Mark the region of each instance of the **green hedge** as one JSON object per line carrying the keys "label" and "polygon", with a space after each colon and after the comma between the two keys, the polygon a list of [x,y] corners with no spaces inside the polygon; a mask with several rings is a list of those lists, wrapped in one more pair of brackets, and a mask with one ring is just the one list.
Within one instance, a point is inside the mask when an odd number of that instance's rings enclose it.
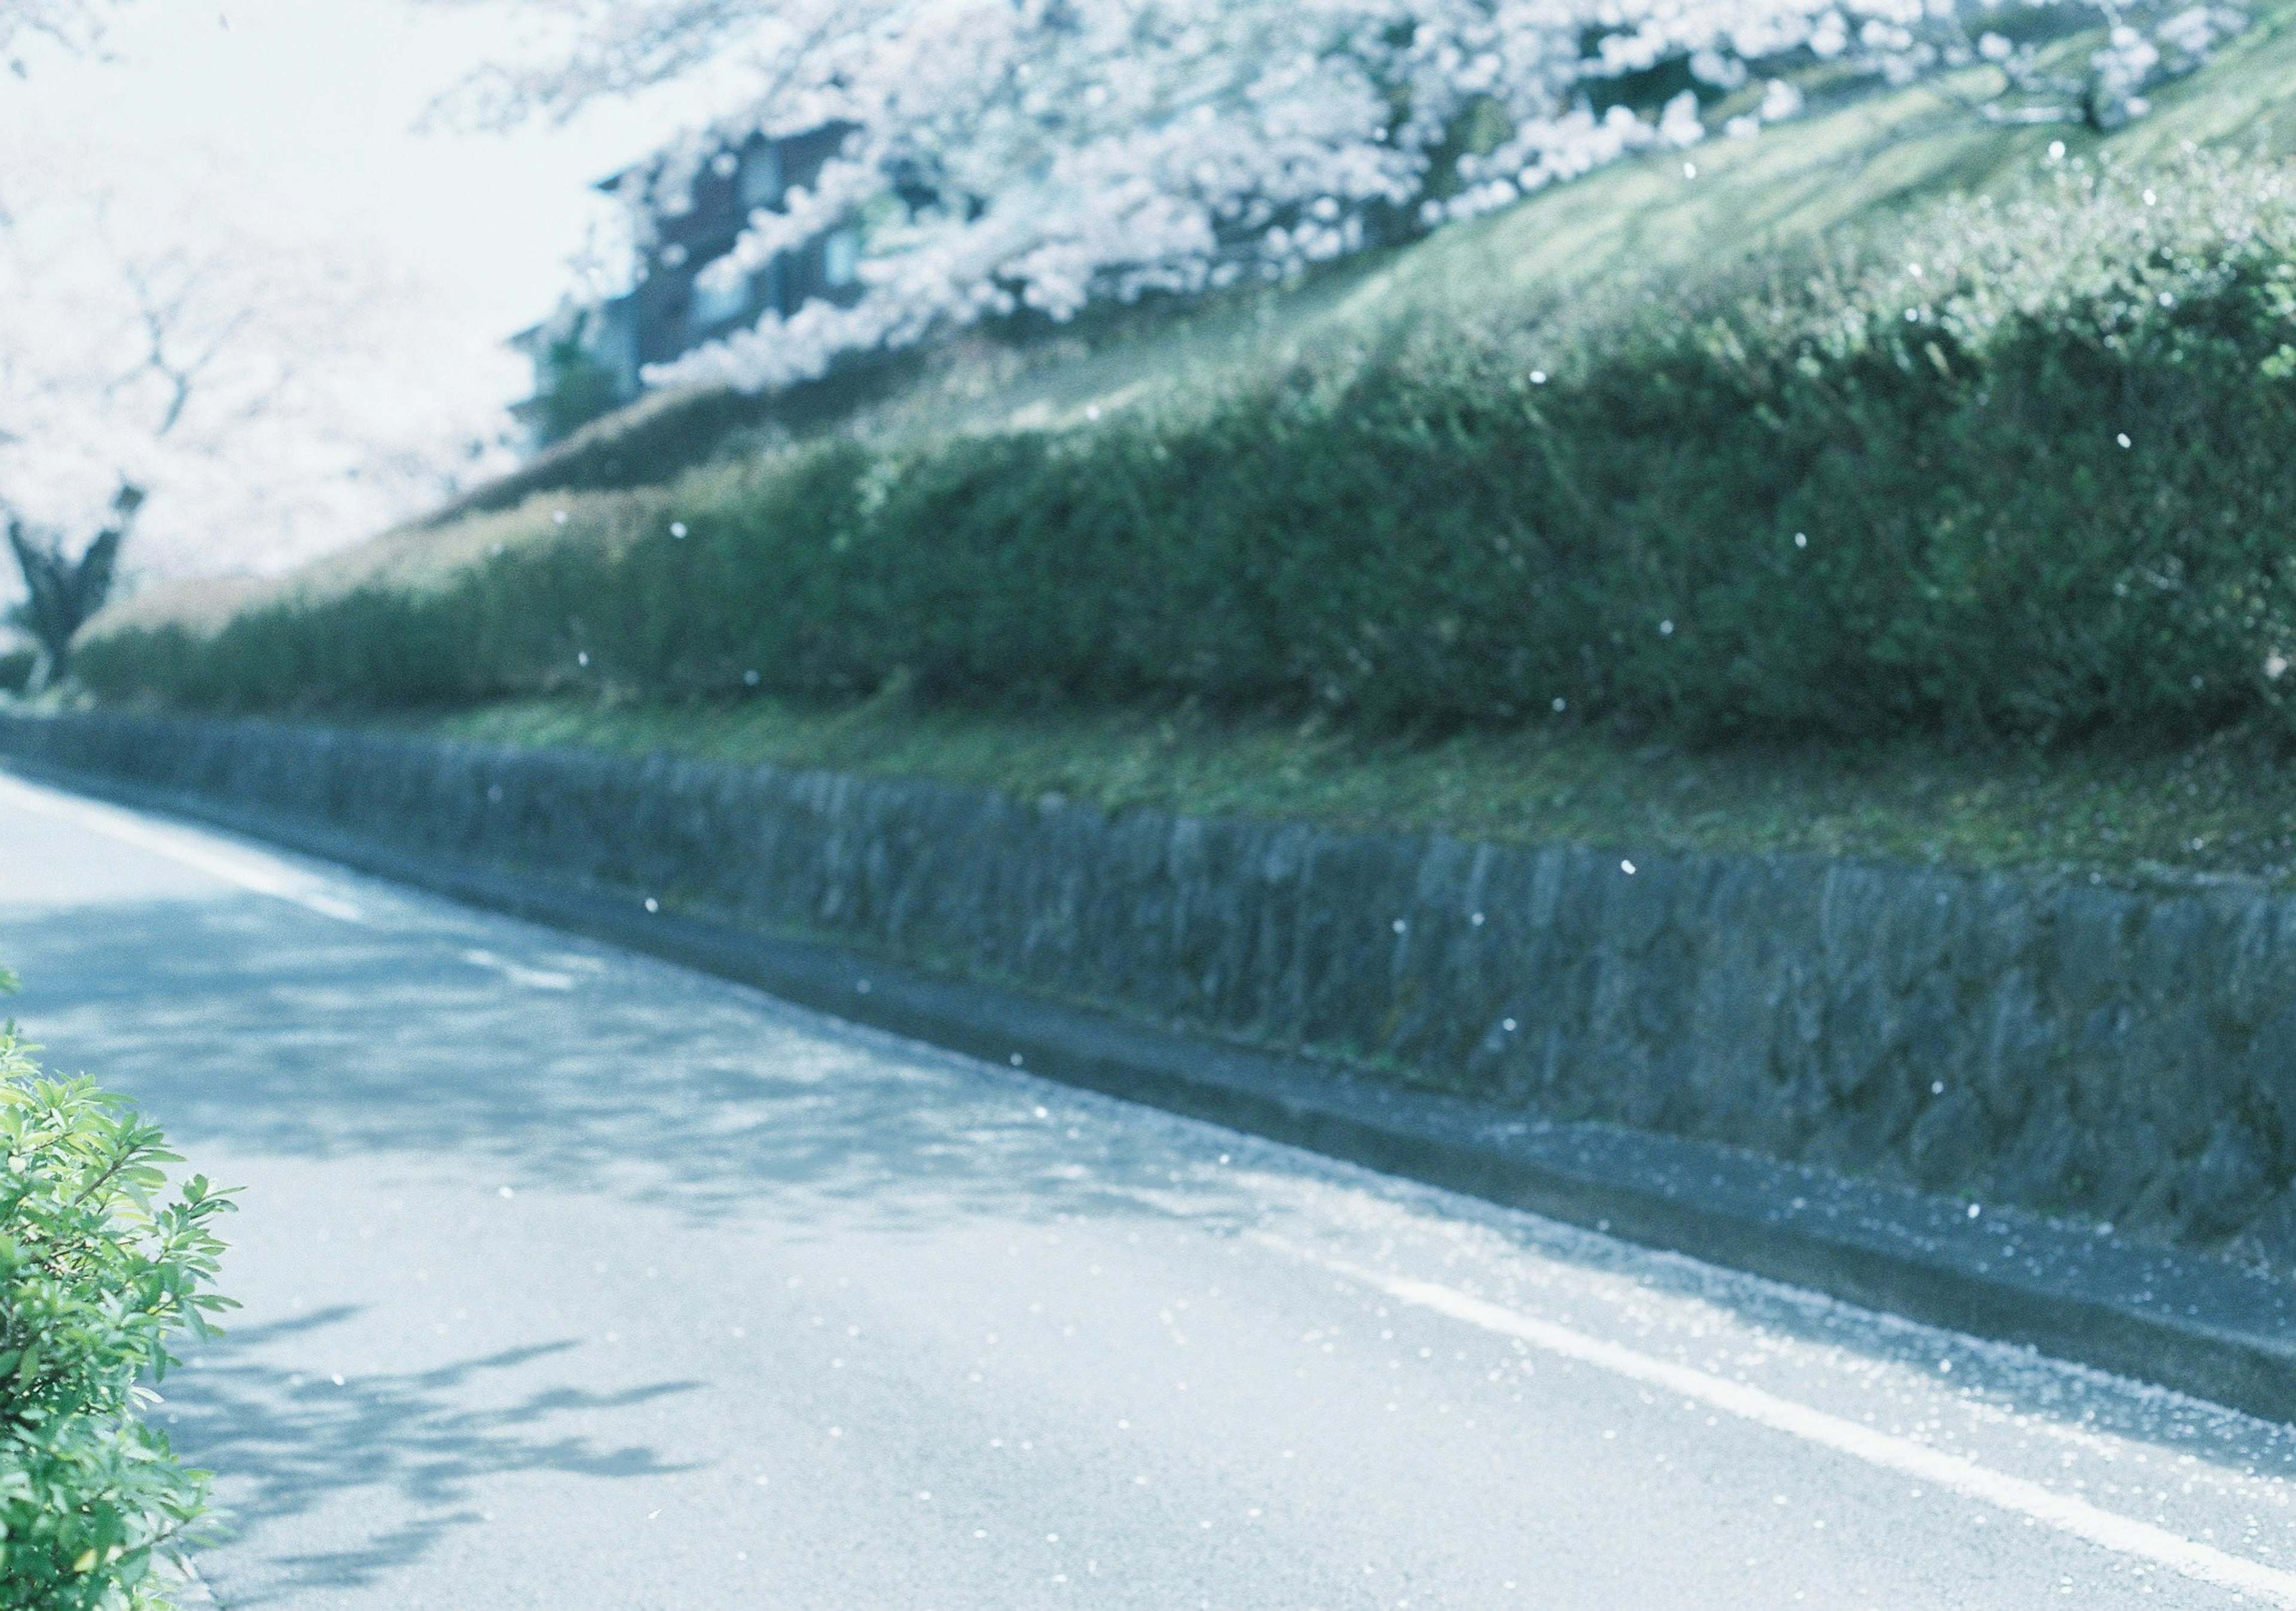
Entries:
{"label": "green hedge", "polygon": [[[180,1161],[132,1108],[84,1080],[43,1082],[11,1024],[0,1032],[0,1605],[32,1611],[156,1611],[170,1603],[152,1573],[155,1554],[184,1549],[208,1510],[208,1474],[182,1468],[162,1434],[139,1419],[149,1388],[172,1363],[168,1343],[177,1330],[209,1331],[208,1316],[226,1304],[209,1291],[222,1248],[210,1227],[231,1203],[195,1176],[172,1203],[160,1203],[165,1165]],[[0,970],[0,991],[14,983]]]}
{"label": "green hedge", "polygon": [[510,472],[471,488],[419,524],[433,527],[478,514],[507,511],[537,494],[612,491],[657,483],[678,472],[732,453],[743,433],[791,434],[813,430],[890,395],[917,376],[922,367],[918,354],[850,355],[828,375],[776,394],[752,396],[714,386],[654,393],[575,429]]}
{"label": "green hedge", "polygon": [[1629,285],[1524,329],[1405,329],[1217,393],[1122,411],[1078,431],[968,436],[896,454],[831,441],[607,506],[575,505],[559,539],[514,547],[439,589],[274,602],[204,638],[177,630],[121,632],[87,645],[78,667],[98,691],[214,708],[412,705],[594,685],[657,697],[720,691],[865,692],[895,682],[954,699],[1047,691],[1092,701],[1193,695],[1218,704],[1329,707],[1372,722],[1417,724],[1591,718],[1691,736],[2201,730],[2278,706],[2296,641],[2296,171],[2199,157],[2147,176],[2065,162],[2016,200],[1966,199],[1795,261],[1718,272],[1705,282]]}

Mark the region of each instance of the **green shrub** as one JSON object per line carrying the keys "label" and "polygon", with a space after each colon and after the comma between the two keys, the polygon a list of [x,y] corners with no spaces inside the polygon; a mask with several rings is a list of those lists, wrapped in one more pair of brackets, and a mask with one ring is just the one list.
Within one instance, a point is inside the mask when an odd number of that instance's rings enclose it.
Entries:
{"label": "green shrub", "polygon": [[620,402],[616,374],[585,347],[580,326],[550,343],[545,353],[541,384],[535,400],[535,424],[542,444],[559,443],[586,424],[613,411]]}
{"label": "green shrub", "polygon": [[644,487],[734,451],[744,436],[815,430],[914,381],[923,365],[920,354],[850,355],[827,376],[779,393],[751,396],[714,385],[647,394],[636,402],[590,420],[540,452],[514,470],[470,489],[420,524],[435,527],[472,515],[511,510],[538,494],[589,492]]}
{"label": "green shrub", "polygon": [[208,1510],[208,1474],[180,1466],[163,1435],[138,1417],[169,1364],[168,1340],[180,1329],[203,1335],[226,1301],[209,1291],[222,1248],[211,1224],[231,1204],[194,1176],[172,1203],[154,1204],[172,1162],[159,1130],[87,1080],[43,1081],[11,1024],[0,1032],[0,1604],[29,1611],[141,1611],[169,1603],[152,1574],[155,1554],[185,1543]]}
{"label": "green shrub", "polygon": [[214,635],[124,631],[87,645],[79,673],[98,691],[217,708],[425,704],[597,684],[660,696],[761,687],[798,693],[864,692],[894,682],[957,699],[1043,691],[1091,701],[1191,696],[1218,704],[1329,708],[1369,723],[1417,725],[1587,718],[1690,737],[2201,731],[2279,707],[2296,652],[2296,170],[2197,156],[2147,176],[2064,162],[2020,198],[1961,200],[1810,255],[1611,290],[1528,326],[1394,330],[1379,347],[1325,354],[1225,391],[1119,411],[1078,430],[971,435],[900,450],[829,440],[680,482],[636,529],[575,507],[559,541],[519,544],[439,588],[290,600],[244,613]]}

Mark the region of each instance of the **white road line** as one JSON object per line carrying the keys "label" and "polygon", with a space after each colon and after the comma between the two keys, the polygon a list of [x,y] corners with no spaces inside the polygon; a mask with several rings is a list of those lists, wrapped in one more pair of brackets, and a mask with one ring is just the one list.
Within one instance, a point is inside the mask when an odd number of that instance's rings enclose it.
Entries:
{"label": "white road line", "polygon": [[169,859],[234,886],[288,902],[339,920],[363,924],[366,919],[357,905],[326,891],[321,879],[268,856],[220,843],[188,830],[151,822],[125,811],[24,782],[0,773],[0,804],[59,821],[68,822]]}
{"label": "white road line", "polygon": [[557,992],[572,991],[577,984],[571,974],[562,971],[529,968],[482,949],[470,949],[463,953],[464,961],[474,966],[499,973],[512,983],[529,988]]}
{"label": "white road line", "polygon": [[2038,1483],[2001,1474],[1964,1458],[1874,1430],[1745,1385],[1666,1361],[1434,1284],[1398,1278],[1331,1260],[1284,1245],[1294,1255],[1402,1301],[1531,1344],[1542,1350],[1707,1405],[1882,1468],[1898,1473],[2051,1526],[2103,1549],[2157,1565],[2190,1579],[2296,1608],[2296,1574],[2266,1566],[2057,1492]]}

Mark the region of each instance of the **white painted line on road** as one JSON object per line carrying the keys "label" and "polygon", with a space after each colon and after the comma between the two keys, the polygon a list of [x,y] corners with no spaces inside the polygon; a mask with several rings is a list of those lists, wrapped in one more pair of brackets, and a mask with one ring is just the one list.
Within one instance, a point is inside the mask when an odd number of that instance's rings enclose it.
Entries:
{"label": "white painted line on road", "polygon": [[569,972],[527,968],[483,949],[469,949],[463,953],[464,961],[474,966],[499,973],[512,982],[530,988],[556,992],[572,991],[576,982]]}
{"label": "white painted line on road", "polygon": [[217,842],[189,830],[148,821],[119,809],[25,782],[0,773],[0,804],[70,823],[163,856],[236,887],[283,900],[339,920],[363,924],[365,917],[355,904],[326,892],[320,879],[268,856]]}
{"label": "white painted line on road", "polygon": [[1324,1258],[1288,1244],[1277,1243],[1296,1255],[1402,1301],[1535,1345],[1547,1352],[1707,1405],[1886,1470],[1898,1473],[2051,1526],[2108,1550],[2157,1565],[2190,1579],[2296,1608],[2296,1574],[2267,1566],[2053,1491],[2043,1484],[1994,1471],[1974,1461],[1857,1424],[1746,1385],[1668,1362],[1552,1322],[1538,1320],[1440,1285],[1395,1277]]}

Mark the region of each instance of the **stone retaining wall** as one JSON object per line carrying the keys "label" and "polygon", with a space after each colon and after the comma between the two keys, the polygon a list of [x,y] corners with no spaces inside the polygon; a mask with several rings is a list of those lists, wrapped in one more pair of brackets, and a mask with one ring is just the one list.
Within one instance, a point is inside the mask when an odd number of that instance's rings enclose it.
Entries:
{"label": "stone retaining wall", "polygon": [[2157,1238],[2296,1253],[2296,897],[2245,887],[2144,894],[2032,876],[1976,875],[1788,856],[1620,856],[1568,847],[1518,848],[1024,801],[952,787],[677,760],[489,748],[283,726],[108,716],[0,720],[0,755],[285,812],[413,849],[571,877],[1222,1034],[1403,1070],[1554,1119],[1602,1119],[1916,1182],[1933,1190],[2092,1215]]}

